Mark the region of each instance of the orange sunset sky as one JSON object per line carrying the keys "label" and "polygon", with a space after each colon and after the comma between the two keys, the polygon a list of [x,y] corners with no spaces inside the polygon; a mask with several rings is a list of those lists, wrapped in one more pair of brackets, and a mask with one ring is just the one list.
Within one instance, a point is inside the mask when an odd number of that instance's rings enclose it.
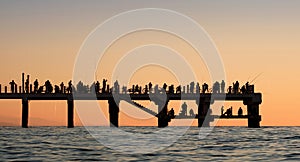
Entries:
{"label": "orange sunset sky", "polygon": [[[20,85],[22,72],[31,75],[31,81],[38,78],[41,84],[50,79],[53,84],[58,84],[62,81],[66,84],[72,78],[74,64],[79,50],[86,37],[100,24],[114,15],[130,10],[142,8],[162,8],[176,11],[193,19],[205,29],[217,47],[224,66],[227,86],[238,79],[241,84],[254,80],[256,92],[261,92],[263,96],[263,102],[260,106],[260,113],[262,117],[261,126],[300,126],[300,106],[300,73],[299,69],[300,53],[300,9],[300,1],[259,0],[249,1],[230,0],[226,1],[142,1],[98,1],[94,0],[84,1],[75,0],[51,1],[27,0],[22,1],[14,0],[0,0],[0,52],[1,56],[0,71],[0,82],[2,87],[6,85],[13,79]],[[187,43],[174,35],[163,32],[146,30],[129,34],[116,41],[108,48],[99,64],[95,75],[99,81],[106,77],[111,83],[112,72],[116,64],[124,55],[138,46],[150,44],[159,44],[173,49],[179,53],[188,61],[200,83],[212,81],[205,63]],[[57,125],[66,125],[66,101],[31,101],[29,126]],[[160,85],[164,82],[171,84],[179,84],[174,73],[160,66],[146,66],[137,70],[131,77],[130,84],[146,84],[151,81]],[[120,126],[135,125],[156,125],[156,119],[139,112],[132,112],[134,108],[125,103],[121,103]],[[0,125],[20,125],[21,101],[0,100]],[[151,54],[156,53],[173,53],[155,45],[132,52]],[[236,120],[224,121],[220,120],[217,125],[248,125],[246,120]],[[225,103],[225,107],[234,105],[234,113],[240,105],[245,109],[241,103]],[[101,108],[106,115],[108,114],[105,101],[100,101]],[[185,121],[172,121],[171,125],[184,125]],[[178,111],[180,103],[174,102],[170,104]],[[107,125],[105,119],[99,119],[96,124]],[[74,125],[80,125],[80,119],[76,116]],[[142,115],[144,119],[134,119],[135,114]],[[144,102],[144,104],[156,109],[153,104]],[[195,104],[191,103],[188,107],[196,109]],[[91,125],[96,123],[88,121]]]}

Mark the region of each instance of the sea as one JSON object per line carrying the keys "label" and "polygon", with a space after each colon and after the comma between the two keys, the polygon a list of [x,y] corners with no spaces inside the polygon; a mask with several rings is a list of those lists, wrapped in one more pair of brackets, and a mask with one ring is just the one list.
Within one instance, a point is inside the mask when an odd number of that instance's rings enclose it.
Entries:
{"label": "sea", "polygon": [[167,129],[154,127],[121,127],[117,128],[101,127],[76,127],[72,128],[60,127],[32,127],[28,128],[12,127],[0,127],[0,160],[3,161],[286,161],[300,161],[300,127],[266,127],[258,128],[236,127],[218,127],[208,128],[188,127],[168,127]]}

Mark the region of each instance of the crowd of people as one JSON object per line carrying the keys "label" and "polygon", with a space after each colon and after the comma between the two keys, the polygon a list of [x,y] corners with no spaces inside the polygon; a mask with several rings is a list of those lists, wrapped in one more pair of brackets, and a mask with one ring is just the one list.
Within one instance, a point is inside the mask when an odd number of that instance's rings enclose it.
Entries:
{"label": "crowd of people", "polygon": [[181,110],[178,116],[183,116],[181,117],[187,116],[193,116],[194,118],[195,114],[193,109],[191,109],[189,111],[189,115],[188,115],[187,111],[188,113],[187,109],[188,110],[186,102],[184,102],[181,107]]}
{"label": "crowd of people", "polygon": [[[188,112],[188,108],[186,102],[184,102],[181,107],[181,110],[178,115],[180,117],[186,117],[190,116],[191,117],[195,117],[196,114],[195,114],[193,109],[190,109],[189,111],[189,115]],[[224,112],[224,106],[222,106],[221,109],[221,118],[222,116],[225,117],[232,117],[233,115],[233,108],[232,106],[230,107]],[[237,112],[237,116],[239,117],[242,117],[243,115],[243,110],[240,106]],[[171,109],[168,114],[169,114],[170,117],[173,118],[175,117],[174,113],[174,109],[172,107]]]}
{"label": "crowd of people", "polygon": [[[232,117],[233,116],[233,112],[232,114],[233,110],[232,106],[230,107],[224,112],[224,106],[222,106],[221,109],[221,116]],[[238,116],[243,116],[243,111],[241,107],[239,107],[238,112]]]}
{"label": "crowd of people", "polygon": [[[70,93],[74,92],[79,93],[112,93],[135,94],[140,94],[159,93],[176,94],[183,93],[187,94],[214,93],[226,93],[225,88],[225,81],[218,82],[218,81],[213,84],[212,88],[209,88],[208,84],[204,83],[200,86],[199,82],[192,82],[185,86],[179,85],[176,87],[172,84],[168,86],[165,82],[160,89],[158,84],[154,85],[150,82],[146,85],[142,86],[137,84],[132,86],[131,88],[127,88],[127,86],[122,86],[121,90],[118,81],[114,82],[112,87],[107,83],[107,79],[103,79],[102,86],[98,80],[90,85],[92,86],[86,85],[81,81],[77,82],[76,89],[73,85],[71,79],[66,86],[62,81],[59,85],[54,85],[48,80],[41,86],[36,78],[33,84],[33,88],[29,81],[29,77],[25,80],[24,93]],[[239,94],[254,93],[254,85],[250,85],[248,82],[240,88],[238,80],[233,85],[228,87],[227,92],[229,94]],[[10,83],[12,93],[17,93],[17,85],[13,79]]]}
{"label": "crowd of people", "polygon": [[[192,82],[185,86],[178,85],[175,89],[175,85],[168,85],[164,83],[161,89],[157,84],[153,86],[154,85],[150,82],[143,87],[137,84],[128,89],[126,86],[122,86],[121,93],[120,90],[120,86],[117,80],[114,82],[112,87],[107,83],[107,79],[103,79],[102,86],[98,80],[90,85],[92,86],[86,85],[81,81],[77,82],[76,88],[72,83],[71,79],[66,86],[62,81],[59,85],[53,85],[50,80],[46,80],[41,86],[37,78],[31,85],[29,79],[29,75],[24,83],[24,92],[27,93],[74,93],[72,92],[81,93],[112,93],[135,94],[163,93],[173,94],[186,93],[192,94],[195,93],[197,94],[202,93],[225,93],[225,83],[223,79],[220,84],[218,81],[214,83],[210,90],[208,84],[204,83],[201,87],[199,83]],[[240,88],[240,83],[237,81],[232,84],[233,85],[228,87],[227,92],[229,94],[239,94],[254,93],[254,86],[249,84],[248,82]],[[186,102],[184,102],[181,107],[181,112],[180,110],[179,116],[196,116],[192,108],[189,111],[189,115]],[[221,107],[221,116],[232,117],[232,107],[228,108],[224,113],[224,107]],[[13,79],[10,83],[11,93],[17,93],[17,84]],[[173,108],[167,113],[171,118],[175,118],[174,110]],[[243,116],[243,111],[241,106],[238,110],[238,116]],[[21,92],[21,86],[19,90]]]}

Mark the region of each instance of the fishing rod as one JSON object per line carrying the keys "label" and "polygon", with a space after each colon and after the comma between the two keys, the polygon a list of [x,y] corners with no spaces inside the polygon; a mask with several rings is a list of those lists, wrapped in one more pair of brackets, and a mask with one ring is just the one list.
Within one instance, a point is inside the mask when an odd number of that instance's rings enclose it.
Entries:
{"label": "fishing rod", "polygon": [[256,80],[259,76],[262,76],[260,75],[264,73],[262,72],[260,73],[251,81],[249,82],[251,83]]}

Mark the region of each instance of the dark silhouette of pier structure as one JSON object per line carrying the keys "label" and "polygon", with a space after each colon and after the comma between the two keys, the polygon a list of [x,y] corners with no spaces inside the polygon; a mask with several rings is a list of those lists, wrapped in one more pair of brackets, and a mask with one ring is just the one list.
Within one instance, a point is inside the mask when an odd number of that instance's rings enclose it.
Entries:
{"label": "dark silhouette of pier structure", "polygon": [[[158,127],[166,127],[171,120],[176,119],[198,119],[198,127],[202,127],[209,126],[209,122],[213,121],[215,118],[230,119],[248,119],[248,127],[252,128],[256,128],[260,127],[261,116],[259,113],[259,106],[262,102],[262,93],[254,93],[254,85],[249,85],[248,82],[240,88],[238,81],[228,88],[226,93],[225,90],[225,82],[216,82],[210,90],[205,82],[200,89],[199,83],[195,86],[194,82],[187,86],[178,86],[175,90],[174,85],[168,87],[165,83],[161,89],[156,84],[153,88],[151,82],[143,88],[137,85],[134,85],[129,89],[123,85],[121,93],[117,80],[112,88],[108,87],[107,80],[103,79],[102,88],[100,88],[100,82],[93,83],[90,87],[85,85],[81,82],[78,83],[76,88],[73,86],[71,80],[66,87],[62,82],[60,87],[56,85],[53,87],[49,80],[44,83],[46,84],[38,87],[38,82],[36,79],[33,85],[29,83],[29,75],[27,75],[26,82],[24,73],[22,73],[22,86],[19,86],[19,91],[17,85],[14,81],[10,82],[11,91],[9,93],[6,85],[3,94],[0,83],[0,99],[18,99],[22,100],[22,128],[28,128],[29,108],[29,100],[67,100],[67,127],[70,128],[74,127],[74,100],[108,100],[108,106],[110,126],[119,127],[119,105],[120,101],[125,101],[146,112],[158,118]],[[211,112],[210,105],[219,100],[232,101],[240,101],[247,106],[247,114],[244,116],[239,108],[239,115],[233,115],[230,109],[220,115],[212,115]],[[195,101],[198,107],[198,112],[194,115],[186,115],[183,113],[176,115],[172,112],[168,110],[168,103],[173,100],[191,100]],[[155,112],[143,106],[136,101],[140,101],[153,101],[158,107],[158,113]],[[45,86],[47,90],[43,90]]]}

